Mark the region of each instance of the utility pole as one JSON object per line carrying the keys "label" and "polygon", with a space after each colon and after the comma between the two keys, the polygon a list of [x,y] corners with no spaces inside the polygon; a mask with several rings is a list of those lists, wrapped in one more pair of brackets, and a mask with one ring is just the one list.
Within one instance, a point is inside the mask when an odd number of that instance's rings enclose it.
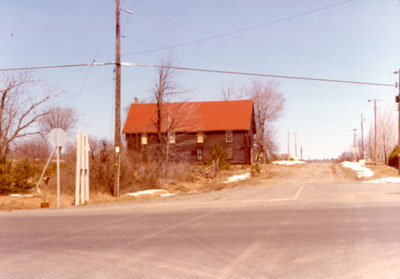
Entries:
{"label": "utility pole", "polygon": [[400,175],[400,100],[400,68],[399,71],[394,72],[394,73],[399,75],[399,79],[397,83],[396,84],[397,89],[398,87],[399,92],[397,97],[396,100],[398,104],[398,112],[399,116],[398,123],[398,147],[397,145],[398,153],[398,175]]}
{"label": "utility pole", "polygon": [[289,130],[287,136],[287,140],[288,154],[288,160],[290,160],[290,141],[289,140],[290,134]]}
{"label": "utility pole", "polygon": [[119,159],[121,148],[121,122],[120,116],[121,82],[121,71],[120,48],[120,10],[121,12],[120,4],[120,0],[116,0],[116,44],[115,75],[115,124],[114,159],[114,178],[113,191],[113,196],[119,197]]}
{"label": "utility pole", "polygon": [[362,159],[366,159],[363,157],[365,156],[364,153],[365,155],[364,149],[364,145],[363,130],[363,123],[364,121],[363,114],[361,114],[361,153],[362,153],[361,155]]}
{"label": "utility pole", "polygon": [[303,148],[301,144],[300,151],[300,158],[302,162],[303,159]]}
{"label": "utility pole", "polygon": [[297,159],[297,143],[296,134],[297,134],[295,131],[294,135],[295,145],[295,156]]}
{"label": "utility pole", "polygon": [[375,166],[377,162],[377,130],[376,113],[376,99],[374,99],[374,162]]}
{"label": "utility pole", "polygon": [[[377,130],[376,113],[377,109],[376,104],[377,99],[375,98],[373,99],[374,102],[374,163],[376,166],[377,160]],[[369,99],[368,102],[371,102],[372,100],[372,99]],[[400,122],[400,117],[399,120]]]}
{"label": "utility pole", "polygon": [[353,129],[354,133],[353,149],[353,153],[354,161],[356,161],[356,133],[357,129]]}

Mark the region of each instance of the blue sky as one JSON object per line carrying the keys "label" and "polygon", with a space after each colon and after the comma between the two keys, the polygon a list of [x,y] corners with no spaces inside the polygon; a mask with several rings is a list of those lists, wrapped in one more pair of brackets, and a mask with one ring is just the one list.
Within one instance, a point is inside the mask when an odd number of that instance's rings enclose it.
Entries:
{"label": "blue sky", "polygon": [[[122,61],[149,64],[156,64],[162,59],[170,56],[174,58],[178,66],[273,74],[362,81],[394,84],[398,77],[392,73],[400,68],[400,0],[317,0],[205,0],[201,1],[177,0],[121,0],[122,8],[134,11],[134,15],[121,13],[122,38],[121,47]],[[115,0],[55,0],[2,0],[0,12],[0,68],[99,62],[112,62],[115,58]],[[354,127],[360,137],[360,118],[362,112],[366,118],[365,127],[369,128],[374,110],[368,99],[375,98],[383,100],[378,103],[378,109],[398,115],[394,104],[395,88],[277,79],[280,90],[287,100],[285,113],[277,125],[279,131],[277,137],[281,152],[287,152],[287,131],[296,132],[298,147],[303,146],[304,158],[332,158],[351,148]],[[34,75],[64,90],[65,94],[59,103],[75,107],[80,115],[79,128],[89,134],[101,138],[113,139],[114,130],[114,97],[113,66],[34,71]],[[230,85],[237,86],[250,85],[253,77],[193,72],[177,72],[175,82],[188,91],[186,98],[195,101],[221,99],[220,91],[222,87]],[[150,68],[124,67],[122,71],[122,108],[126,107],[136,97],[142,99],[149,98],[156,71]]]}

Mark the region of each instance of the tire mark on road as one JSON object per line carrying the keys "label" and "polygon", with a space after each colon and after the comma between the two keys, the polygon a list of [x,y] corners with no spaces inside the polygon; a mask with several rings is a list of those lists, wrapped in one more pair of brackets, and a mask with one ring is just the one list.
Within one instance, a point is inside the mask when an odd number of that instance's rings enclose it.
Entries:
{"label": "tire mark on road", "polygon": [[171,225],[161,230],[153,232],[153,233],[143,236],[125,244],[126,246],[130,246],[138,244],[144,241],[152,238],[158,235],[164,234],[170,230],[176,229],[183,226],[194,222],[205,217],[215,214],[216,212],[211,211],[200,215],[183,222],[177,224]]}
{"label": "tire mark on road", "polygon": [[[159,222],[169,227],[162,232],[170,230],[174,232],[183,239],[187,240],[189,244],[193,244],[193,239],[196,239],[202,245],[197,245],[194,247],[203,250],[206,254],[213,253],[213,257],[222,261],[229,262],[231,263],[235,261],[236,266],[242,266],[247,270],[251,270],[259,274],[264,274],[257,266],[240,259],[231,255],[226,251],[217,247],[211,243],[206,239],[183,228],[178,229],[179,226],[174,225],[158,217],[154,217],[159,220]],[[215,214],[222,211],[220,210],[213,212]],[[263,278],[267,278],[265,273]],[[189,221],[185,223],[190,223],[191,220],[187,220]]]}
{"label": "tire mark on road", "polygon": [[[221,268],[215,276],[215,278],[221,279],[228,278],[232,278],[233,275],[238,273],[239,272],[238,267],[241,263],[243,265],[247,260],[250,257],[260,248],[260,246],[258,242],[254,242],[254,243],[244,250],[244,251],[222,268]],[[252,276],[248,273],[254,272],[254,269],[249,269],[245,272],[249,275],[251,276],[247,278],[252,278]]]}
{"label": "tire mark on road", "polygon": [[127,220],[135,218],[142,217],[148,214],[148,213],[141,214],[125,216],[100,223],[79,228],[74,228],[52,235],[45,235],[41,236],[36,239],[30,239],[23,243],[19,243],[10,247],[5,248],[1,251],[3,252],[17,250],[29,249],[26,247],[30,247],[32,250],[32,246],[38,244],[55,240],[66,237],[70,235],[75,235],[87,231],[93,231],[100,228],[104,227],[108,227],[111,225],[123,222]]}
{"label": "tire mark on road", "polygon": [[80,255],[90,258],[88,259],[97,259],[102,258],[102,263],[98,260],[95,261],[91,260],[91,263],[103,266],[109,269],[110,261],[114,262],[113,268],[120,270],[124,270],[134,272],[138,272],[152,277],[150,278],[165,278],[159,270],[162,269],[171,272],[171,271],[180,273],[186,276],[212,277],[212,274],[195,269],[194,270],[192,265],[191,268],[186,268],[182,266],[182,262],[178,262],[172,265],[164,259],[156,264],[154,261],[155,257],[151,254],[151,260],[142,255],[142,256],[136,254],[132,257],[127,257],[121,258],[120,256],[116,256],[109,254],[101,254],[97,252],[91,252],[79,250],[67,249],[69,250],[62,250],[62,252],[66,252],[70,253],[73,258],[75,254],[76,255]]}

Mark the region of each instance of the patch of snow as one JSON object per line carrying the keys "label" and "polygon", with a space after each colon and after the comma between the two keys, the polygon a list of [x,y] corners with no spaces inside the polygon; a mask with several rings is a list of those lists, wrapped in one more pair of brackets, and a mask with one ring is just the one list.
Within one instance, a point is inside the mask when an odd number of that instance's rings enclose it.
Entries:
{"label": "patch of snow", "polygon": [[31,194],[11,194],[8,196],[13,197],[32,197],[35,195]]}
{"label": "patch of snow", "polygon": [[159,196],[164,198],[165,197],[169,197],[177,195],[176,193],[171,193],[167,192],[167,193],[162,194]]}
{"label": "patch of snow", "polygon": [[244,173],[246,174],[239,175],[235,175],[230,177],[225,181],[223,182],[225,183],[229,183],[236,182],[242,180],[244,180],[250,177],[250,173]]}
{"label": "patch of snow", "polygon": [[145,190],[131,193],[127,193],[124,195],[138,197],[140,196],[147,195],[158,195],[161,197],[166,197],[175,195],[177,194],[169,193],[168,191],[160,189],[152,189],[150,190]]}
{"label": "patch of snow", "polygon": [[363,183],[384,183],[388,184],[393,183],[400,183],[400,177],[384,177],[386,178],[382,178],[373,180],[366,181]]}
{"label": "patch of snow", "polygon": [[303,161],[275,161],[271,164],[284,165],[292,165],[301,164],[305,164],[305,162]]}
{"label": "patch of snow", "polygon": [[372,177],[374,174],[374,172],[368,168],[361,166],[359,162],[353,162],[345,161],[341,163],[343,167],[349,168],[353,170],[357,173],[357,177],[359,178],[366,177]]}

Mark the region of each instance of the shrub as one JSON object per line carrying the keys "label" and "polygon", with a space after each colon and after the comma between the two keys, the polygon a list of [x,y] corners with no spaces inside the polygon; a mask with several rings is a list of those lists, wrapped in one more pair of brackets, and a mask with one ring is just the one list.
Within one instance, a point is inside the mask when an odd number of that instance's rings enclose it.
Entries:
{"label": "shrub", "polygon": [[23,193],[31,189],[34,185],[32,178],[34,177],[36,170],[35,166],[30,165],[28,161],[24,160],[15,164],[15,167],[9,160],[5,163],[0,165],[0,194],[5,195],[13,193]]}
{"label": "shrub", "polygon": [[106,140],[96,140],[94,139],[90,142],[91,150],[89,161],[90,167],[90,184],[93,188],[94,192],[108,192],[112,191],[113,183],[113,166],[114,157],[113,147],[112,143]]}
{"label": "shrub", "polygon": [[218,167],[222,170],[226,170],[230,169],[230,165],[228,161],[227,160],[228,155],[223,147],[220,143],[215,143],[214,148],[210,155],[208,156],[207,160],[207,164],[208,166],[212,165],[213,160],[214,161],[216,161],[220,164],[219,165]]}
{"label": "shrub", "polygon": [[260,173],[260,171],[259,164],[255,163],[257,164],[252,164],[251,166],[251,170],[250,171],[252,177],[253,175],[253,177]]}
{"label": "shrub", "polygon": [[158,162],[155,162],[144,160],[143,155],[137,152],[131,151],[130,152],[122,153],[121,161],[120,184],[121,191],[127,190],[132,191],[139,190],[143,190],[152,188],[156,188],[158,186],[159,174],[160,173],[159,169],[160,167]]}
{"label": "shrub", "polygon": [[165,178],[174,180],[179,181],[192,181],[193,179],[193,174],[195,170],[195,166],[191,164],[184,162],[176,162],[178,163],[173,163],[169,164],[166,172],[166,176]]}
{"label": "shrub", "polygon": [[396,145],[392,151],[389,156],[389,158],[388,165],[395,168],[398,168],[398,148]]}
{"label": "shrub", "polygon": [[0,164],[0,193],[1,195],[5,195],[11,193],[12,193],[13,186],[12,185],[12,166],[11,162],[7,161],[6,163],[2,164]]}

